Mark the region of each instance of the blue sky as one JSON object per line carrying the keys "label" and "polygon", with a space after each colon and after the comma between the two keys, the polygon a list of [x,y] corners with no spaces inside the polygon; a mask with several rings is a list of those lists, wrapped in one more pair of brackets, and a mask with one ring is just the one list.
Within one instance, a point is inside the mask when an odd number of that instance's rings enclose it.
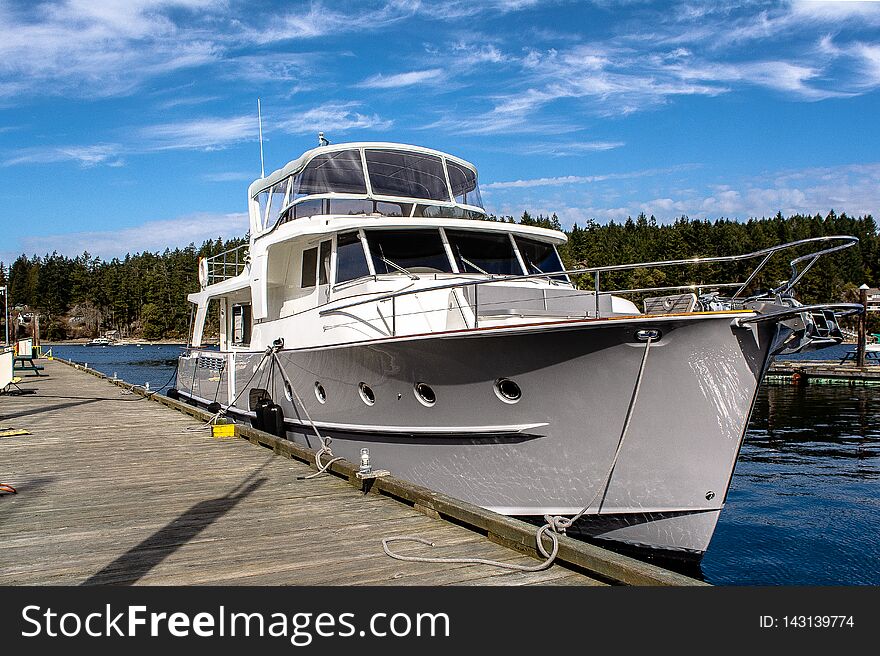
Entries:
{"label": "blue sky", "polygon": [[420,144],[454,153],[478,165],[484,201],[494,213],[557,212],[566,227],[592,218],[603,222],[645,212],[665,221],[679,216],[740,218],[798,212],[878,213],[880,197],[880,2],[579,2],[560,0],[507,0],[266,2],[253,0],[71,0],[51,2],[0,0],[0,259],[55,250],[73,256],[85,250],[107,258],[138,250],[157,250],[246,232],[246,186],[260,174],[255,100],[262,98],[267,173],[315,145],[320,129],[333,141],[386,140]]}

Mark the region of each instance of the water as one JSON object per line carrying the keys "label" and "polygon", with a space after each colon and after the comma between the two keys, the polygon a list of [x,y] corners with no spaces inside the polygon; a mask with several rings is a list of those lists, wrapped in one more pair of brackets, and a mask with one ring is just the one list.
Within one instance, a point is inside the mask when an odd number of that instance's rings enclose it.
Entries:
{"label": "water", "polygon": [[52,355],[81,363],[87,363],[91,367],[109,376],[116,373],[119,378],[131,383],[141,385],[149,382],[152,389],[166,385],[173,386],[177,363],[182,345],[157,345],[103,346],[88,347],[83,345],[56,345],[51,347]]}
{"label": "water", "polygon": [[[699,571],[691,572],[714,584],[748,584],[825,585],[880,584],[880,387],[762,385],[721,520]],[[60,345],[52,348],[55,355],[88,364],[101,372],[138,384],[149,382],[152,389],[172,382],[180,345],[93,347]],[[811,354],[797,356],[839,360],[853,345],[842,345]]]}
{"label": "water", "polygon": [[737,466],[727,503],[701,566],[706,581],[719,584],[880,584],[880,394],[880,387],[766,385],[762,386]]}

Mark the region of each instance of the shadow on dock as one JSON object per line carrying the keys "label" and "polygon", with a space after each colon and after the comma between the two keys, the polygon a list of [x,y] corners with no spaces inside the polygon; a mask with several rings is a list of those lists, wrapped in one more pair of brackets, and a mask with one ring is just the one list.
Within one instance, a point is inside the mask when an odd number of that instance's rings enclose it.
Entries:
{"label": "shadow on dock", "polygon": [[0,419],[7,420],[31,416],[42,413],[52,411],[87,405],[104,400],[97,398],[84,399],[53,405],[46,405],[29,409],[21,412],[9,414],[4,414],[0,415]]}
{"label": "shadow on dock", "polygon": [[197,503],[149,537],[91,576],[81,584],[82,586],[99,585],[131,585],[137,582],[168,557],[198,535],[205,529],[230,511],[242,500],[249,496],[267,482],[268,478],[260,478],[248,484],[269,462],[261,466],[234,489],[222,497],[211,499]]}

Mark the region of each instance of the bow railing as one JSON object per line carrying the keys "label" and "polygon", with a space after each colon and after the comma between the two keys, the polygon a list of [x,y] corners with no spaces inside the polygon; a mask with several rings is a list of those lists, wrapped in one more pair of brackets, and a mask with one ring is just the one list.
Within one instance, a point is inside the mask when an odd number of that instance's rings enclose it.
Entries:
{"label": "bow railing", "polygon": [[[444,290],[453,290],[470,288],[468,304],[473,310],[473,327],[478,327],[480,303],[480,288],[488,285],[541,279],[555,281],[564,276],[592,276],[593,309],[592,318],[602,318],[603,314],[600,298],[607,296],[678,290],[689,290],[696,291],[735,288],[734,293],[726,298],[732,301],[738,299],[744,302],[751,299],[741,296],[758,276],[775,254],[809,244],[831,244],[826,247],[796,257],[789,262],[791,274],[788,280],[768,292],[763,292],[760,297],[787,295],[821,257],[853,246],[859,242],[858,238],[850,236],[824,236],[804,239],[739,255],[706,257],[577,268],[568,270],[519,275],[492,276],[423,287],[409,287],[403,290],[359,298],[353,301],[335,304],[320,311],[320,316],[335,314],[360,306],[388,301],[392,303],[390,332],[396,335],[397,311],[397,300],[406,296]],[[680,266],[716,264],[748,261],[757,258],[761,259],[742,282],[718,283],[702,283],[689,285],[648,287],[606,290],[601,289],[602,275],[607,273]]]}

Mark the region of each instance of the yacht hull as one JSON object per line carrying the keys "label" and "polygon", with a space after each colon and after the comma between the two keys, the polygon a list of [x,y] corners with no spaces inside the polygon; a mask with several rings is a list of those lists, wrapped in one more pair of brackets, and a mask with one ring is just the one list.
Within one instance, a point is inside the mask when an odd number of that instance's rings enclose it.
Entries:
{"label": "yacht hull", "polygon": [[[737,327],[734,313],[569,322],[389,339],[366,343],[277,352],[284,376],[264,353],[196,354],[180,359],[178,392],[200,403],[237,399],[229,413],[254,418],[249,402],[250,389],[265,389],[284,412],[286,437],[313,448],[321,447],[312,425],[332,439],[333,454],[358,463],[361,447],[369,448],[372,465],[434,490],[504,514],[537,518],[546,514],[573,515],[590,503],[590,510],[571,530],[576,534],[699,557],[706,550],[725,499],[760,380],[781,335],[776,323]],[[498,392],[498,379],[514,380],[522,396],[514,403]],[[436,400],[429,406],[413,389],[418,382],[430,386]],[[204,366],[198,358],[226,359],[227,366]],[[659,331],[659,338],[645,342],[646,330]],[[234,376],[234,395],[226,389],[230,373]],[[366,400],[360,382],[371,388]],[[284,390],[286,376],[295,393]],[[627,415],[631,418],[620,445]],[[308,417],[295,399],[302,398]]]}

